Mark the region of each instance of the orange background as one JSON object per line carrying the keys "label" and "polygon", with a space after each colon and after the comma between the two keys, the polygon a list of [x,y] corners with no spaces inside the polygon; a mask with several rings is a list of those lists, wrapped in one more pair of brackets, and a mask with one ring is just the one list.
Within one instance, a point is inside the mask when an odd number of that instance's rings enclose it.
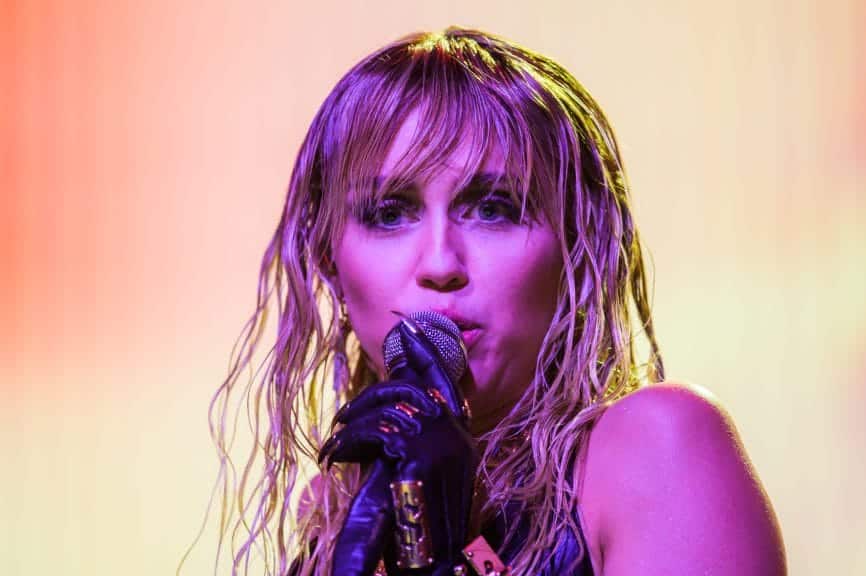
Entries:
{"label": "orange background", "polygon": [[[0,3],[0,258],[3,280],[0,284],[0,553],[4,574],[171,574],[202,518],[217,465],[205,422],[208,401],[225,374],[231,347],[253,307],[259,259],[274,227],[296,151],[313,114],[339,76],[369,51],[410,31],[460,24],[496,32],[560,60],[599,99],[617,128],[631,176],[639,225],[655,262],[655,315],[669,377],[701,384],[716,393],[732,414],[780,517],[793,574],[866,574],[866,423],[866,186],[866,10],[857,0],[696,2],[435,2],[201,3],[181,0],[134,3],[84,0]],[[214,541],[207,531],[185,574],[211,574]]]}

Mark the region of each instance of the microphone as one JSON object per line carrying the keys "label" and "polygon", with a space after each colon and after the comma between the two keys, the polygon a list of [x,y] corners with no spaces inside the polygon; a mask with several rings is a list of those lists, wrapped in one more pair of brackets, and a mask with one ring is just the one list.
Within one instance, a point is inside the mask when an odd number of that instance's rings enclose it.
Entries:
{"label": "microphone", "polygon": [[[401,318],[383,341],[383,357],[388,380],[402,381],[400,386],[416,387],[431,398],[439,408],[422,412],[410,403],[397,401],[390,409],[402,412],[424,427],[426,435],[422,438],[409,434],[396,435],[391,427],[378,423],[355,422],[360,432],[344,446],[353,446],[339,461],[358,461],[366,469],[366,477],[353,500],[336,541],[333,555],[334,569],[351,575],[372,574],[380,557],[389,569],[407,570],[424,569],[418,575],[443,574],[436,563],[444,569],[460,554],[451,549],[464,541],[471,501],[473,481],[477,461],[474,443],[467,429],[470,414],[458,384],[468,369],[467,352],[458,326],[442,313],[423,311],[408,316],[394,312]],[[364,446],[372,442],[394,448],[387,458],[363,458]],[[320,451],[319,459],[328,458],[341,446],[332,436]],[[392,527],[395,539],[393,546],[387,546],[388,532]],[[454,510],[466,511],[466,522]],[[386,514],[390,507],[394,516]]]}
{"label": "microphone", "polygon": [[[439,312],[423,311],[406,316],[394,311],[401,319],[387,335],[383,344],[384,363],[390,379],[424,380],[432,385],[426,392],[438,402],[446,405],[450,413],[466,422],[469,413],[458,384],[467,368],[467,353],[459,328],[453,321]],[[428,511],[427,501],[430,490],[410,471],[397,472],[397,477],[389,484],[393,500],[397,559],[396,566],[400,569],[425,569],[435,563],[429,516],[441,523],[441,511],[435,508]],[[436,377],[424,378],[434,373]],[[410,362],[410,354],[414,361]]]}
{"label": "microphone", "polygon": [[398,328],[402,325],[417,338],[425,340],[437,353],[440,367],[445,373],[451,385],[449,389],[439,390],[454,415],[461,415],[464,409],[463,397],[459,387],[459,383],[467,368],[467,351],[458,326],[450,319],[441,313],[430,311],[413,312],[407,316],[395,311],[391,311],[402,318],[389,332],[383,343],[383,353],[385,368],[390,379],[400,378],[404,370],[416,375],[418,368],[410,365],[406,353],[407,348],[416,344],[408,340]]}

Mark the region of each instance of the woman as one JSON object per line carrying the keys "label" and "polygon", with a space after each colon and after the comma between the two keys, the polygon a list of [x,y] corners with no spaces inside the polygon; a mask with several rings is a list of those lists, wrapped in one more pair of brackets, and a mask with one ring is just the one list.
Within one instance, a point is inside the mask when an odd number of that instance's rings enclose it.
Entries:
{"label": "woman", "polygon": [[[258,554],[275,574],[369,574],[382,556],[390,574],[457,574],[468,567],[463,550],[469,543],[493,548],[487,567],[507,562],[513,574],[712,574],[765,575],[785,573],[784,549],[772,507],[724,410],[707,393],[664,380],[662,360],[654,334],[641,247],[629,204],[629,190],[614,134],[599,106],[570,74],[550,59],[486,33],[451,27],[442,33],[410,35],[361,60],[335,87],[315,117],[296,160],[281,220],[262,264],[258,309],[248,325],[244,346],[214,403],[218,445],[228,445],[227,406],[239,375],[257,344],[274,287],[278,304],[278,335],[261,381],[248,398],[267,418],[255,419],[256,443],[235,498],[241,513],[234,526],[233,566],[239,570]],[[448,362],[437,356],[415,320],[423,311],[435,311],[453,320],[465,341],[467,369],[449,389]],[[406,370],[395,372],[384,362],[382,343],[401,317],[409,317],[396,329],[409,347]],[[426,549],[421,567],[408,568],[403,555],[412,511]],[[391,491],[408,473],[425,486],[412,510]],[[438,389],[465,397],[472,416],[445,402]],[[640,360],[636,338],[645,338],[648,358]]]}

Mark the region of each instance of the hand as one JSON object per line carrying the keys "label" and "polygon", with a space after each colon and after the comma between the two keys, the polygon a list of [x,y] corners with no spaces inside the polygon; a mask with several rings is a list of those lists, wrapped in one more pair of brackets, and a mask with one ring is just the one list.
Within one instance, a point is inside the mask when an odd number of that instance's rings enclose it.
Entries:
{"label": "hand", "polygon": [[409,574],[396,566],[396,542],[389,541],[394,530],[394,513],[389,484],[400,479],[421,481],[426,508],[424,516],[430,531],[433,564],[426,568],[411,570],[411,574],[450,574],[451,567],[461,559],[461,551],[466,542],[474,481],[478,460],[475,444],[468,430],[466,419],[460,410],[462,399],[459,389],[450,382],[434,349],[423,335],[414,334],[400,326],[407,351],[407,364],[392,371],[391,380],[371,385],[337,414],[335,421],[344,426],[325,443],[320,453],[320,461],[327,458],[329,462],[373,462],[370,473],[353,501],[335,548],[332,565],[343,574],[370,574],[383,553],[390,574]]}

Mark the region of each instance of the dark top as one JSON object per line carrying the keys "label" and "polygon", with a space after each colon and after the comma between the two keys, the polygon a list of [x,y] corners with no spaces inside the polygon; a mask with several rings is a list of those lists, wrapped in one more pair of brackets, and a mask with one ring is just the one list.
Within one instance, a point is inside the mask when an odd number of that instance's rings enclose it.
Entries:
{"label": "dark top", "polygon": [[[575,512],[574,519],[578,529],[577,535],[569,531],[560,536],[559,542],[549,564],[540,572],[538,576],[594,576],[588,548],[578,514]],[[505,516],[509,516],[509,512],[516,512],[509,504],[506,508],[504,515],[500,513],[483,527],[481,533],[494,550],[501,550],[499,556],[505,564],[509,565],[528,535],[530,520],[524,516],[521,520],[514,536],[505,548],[501,549],[506,532]],[[575,563],[582,551],[582,556],[579,562]]]}
{"label": "dark top", "polygon": [[[569,531],[561,535],[559,543],[549,564],[540,572],[538,576],[594,576],[588,548],[578,514],[575,512],[574,519],[578,529],[577,535]],[[488,543],[495,551],[500,549],[506,533],[506,516],[515,515],[514,506],[508,505],[504,514],[500,513],[492,520],[484,525],[481,532]],[[515,535],[506,548],[500,551],[499,555],[504,564],[510,564],[516,554],[528,535],[529,524],[530,520],[523,515]],[[296,559],[292,564],[288,572],[288,576],[293,576],[298,573],[300,567]],[[575,560],[580,556],[582,551],[582,558],[574,565]],[[315,539],[311,545],[311,551],[315,543]]]}

